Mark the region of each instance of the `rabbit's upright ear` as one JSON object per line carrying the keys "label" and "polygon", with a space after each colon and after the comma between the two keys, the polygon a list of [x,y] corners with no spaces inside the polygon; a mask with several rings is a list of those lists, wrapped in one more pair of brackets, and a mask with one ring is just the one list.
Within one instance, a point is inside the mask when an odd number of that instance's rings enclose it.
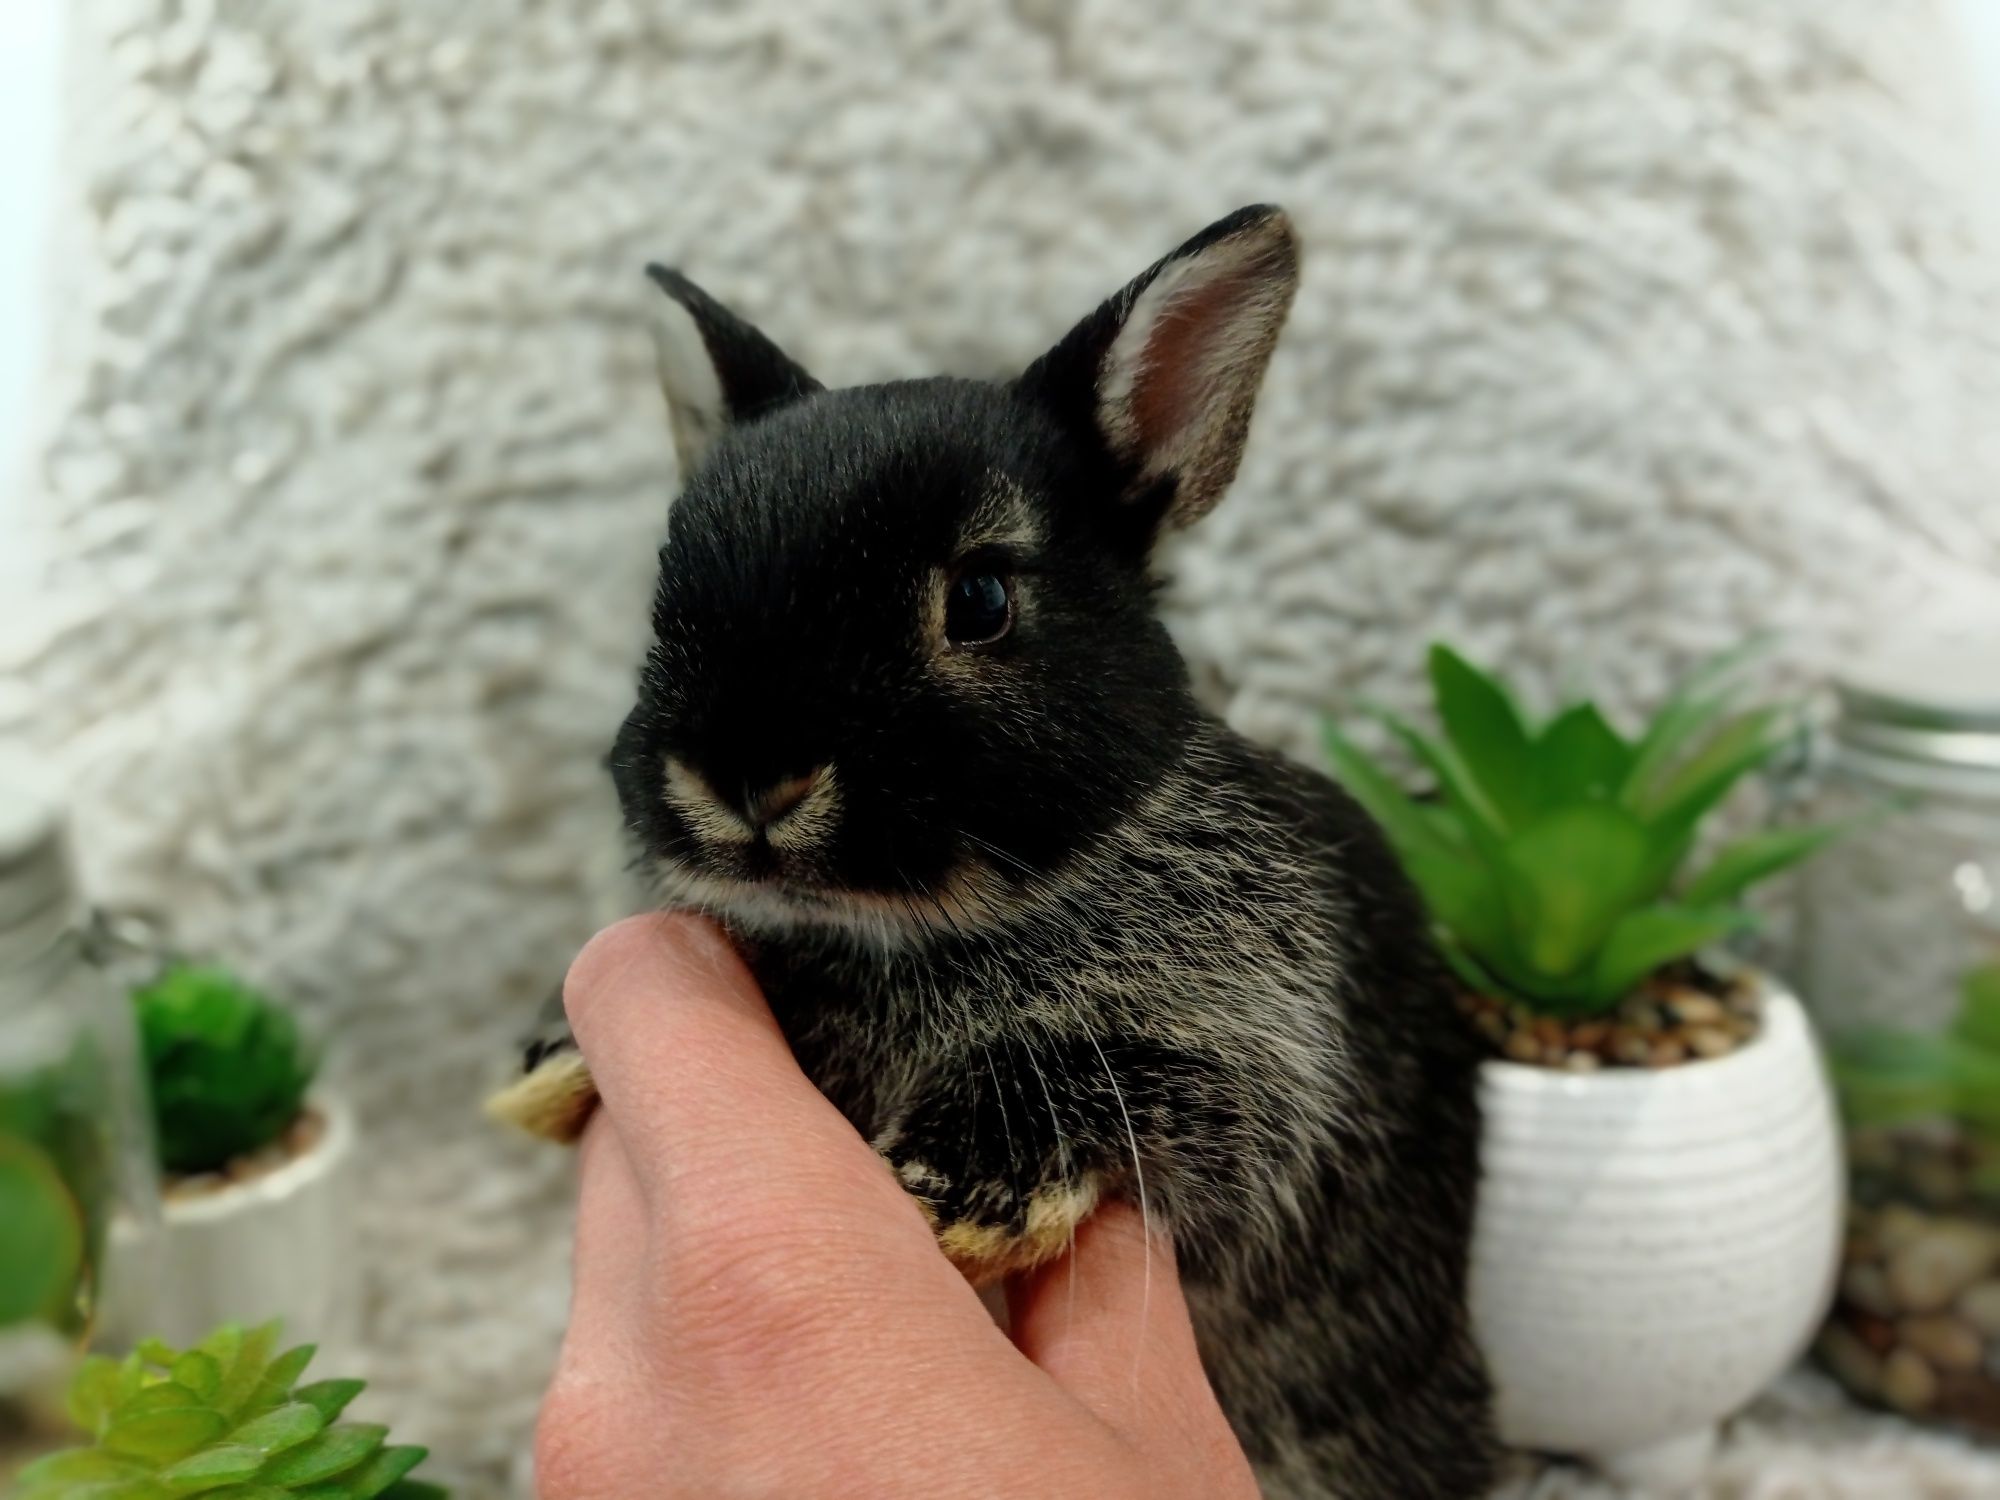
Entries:
{"label": "rabbit's upright ear", "polygon": [[683,475],[694,468],[726,425],[746,419],[823,387],[755,327],[742,320],[677,271],[656,264],[647,266],[647,275],[666,296],[655,303],[651,326],[661,386],[666,398]]}
{"label": "rabbit's upright ear", "polygon": [[1247,437],[1252,406],[1297,284],[1297,248],[1287,216],[1274,206],[1244,207],[1199,233],[1098,308],[1021,377],[1020,389],[1054,408],[1060,417],[1095,433],[1127,475],[1126,501],[1163,496],[1162,525],[1180,527],[1213,507],[1235,475]]}

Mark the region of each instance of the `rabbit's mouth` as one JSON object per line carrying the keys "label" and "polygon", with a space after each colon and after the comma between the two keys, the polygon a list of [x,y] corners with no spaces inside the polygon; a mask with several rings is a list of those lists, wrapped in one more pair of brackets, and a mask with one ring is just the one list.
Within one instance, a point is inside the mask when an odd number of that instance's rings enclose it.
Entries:
{"label": "rabbit's mouth", "polygon": [[[868,839],[859,860],[845,822],[851,815],[840,770],[830,761],[799,773],[746,786],[703,769],[671,751],[658,757],[659,779],[648,788],[621,786],[621,794],[641,792],[639,826],[646,845],[645,868],[663,905],[700,910],[744,930],[772,935],[808,930],[845,932],[874,947],[902,950],[991,928],[1022,909],[1031,883],[1026,863],[971,833],[927,821],[918,836],[897,843]],[[872,812],[861,816],[865,828],[876,824]]]}
{"label": "rabbit's mouth", "polygon": [[1004,918],[1013,904],[976,865],[968,865],[934,885],[904,890],[868,890],[845,886],[817,873],[787,868],[782,856],[776,856],[760,874],[744,868],[745,861],[727,872],[672,859],[647,861],[656,897],[663,906],[699,910],[743,931],[773,936],[806,931],[841,932],[882,950],[901,951],[991,928]]}

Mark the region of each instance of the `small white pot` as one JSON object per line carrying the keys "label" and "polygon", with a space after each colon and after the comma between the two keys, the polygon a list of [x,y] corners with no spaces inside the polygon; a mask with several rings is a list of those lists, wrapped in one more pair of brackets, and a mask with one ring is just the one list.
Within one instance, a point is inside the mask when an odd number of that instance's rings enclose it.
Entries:
{"label": "small white pot", "polygon": [[1712,1449],[1718,1423],[1750,1400],[1803,1351],[1831,1300],[1841,1234],[1844,1174],[1833,1103],[1811,1030],[1796,998],[1766,983],[1762,1031],[1728,1057],[1660,1070],[1614,1069],[1582,1075],[1494,1060],[1483,1066],[1484,1172],[1470,1271],[1472,1316],[1495,1382],[1499,1433],[1512,1446],[1583,1456],[1623,1483],[1669,1493],[1695,1482]]}
{"label": "small white pot", "polygon": [[149,1245],[115,1234],[104,1331],[114,1343],[154,1335],[177,1347],[196,1342],[221,1322],[249,1325],[281,1318],[287,1343],[314,1342],[331,1351],[352,1346],[359,1306],[359,1269],[353,1241],[354,1122],[346,1106],[336,1099],[317,1096],[309,1102],[325,1126],[309,1151],[269,1172],[209,1193],[164,1199],[159,1235]]}

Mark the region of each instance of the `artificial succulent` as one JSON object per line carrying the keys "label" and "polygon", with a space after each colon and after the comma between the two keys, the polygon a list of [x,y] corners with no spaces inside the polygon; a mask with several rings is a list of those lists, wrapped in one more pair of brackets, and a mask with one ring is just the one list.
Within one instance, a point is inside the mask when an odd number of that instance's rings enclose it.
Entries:
{"label": "artificial succulent", "polygon": [[338,1379],[297,1384],[315,1350],[306,1344],[275,1355],[277,1324],[248,1329],[228,1324],[185,1352],[149,1340],[122,1361],[96,1355],[82,1364],[70,1389],[69,1413],[93,1441],[46,1456],[21,1472],[14,1500],[176,1500],[187,1495],[209,1500],[277,1500],[290,1495],[316,1500],[440,1500],[442,1489],[406,1478],[427,1453],[422,1447],[387,1444],[385,1427],[338,1420],[365,1383]]}
{"label": "artificial succulent", "polygon": [[1434,645],[1428,663],[1442,736],[1428,735],[1391,714],[1379,715],[1433,783],[1427,795],[1413,796],[1330,722],[1325,743],[1338,778],[1381,824],[1429,908],[1442,948],[1465,984],[1556,1016],[1589,1016],[1611,1009],[1656,971],[1744,930],[1753,920],[1739,899],[1747,888],[1806,857],[1838,832],[1827,826],[1767,830],[1727,845],[1691,875],[1686,869],[1707,819],[1745,776],[1769,763],[1792,730],[1791,715],[1781,707],[1734,708],[1736,669],[1747,651],[1717,660],[1685,682],[1634,738],[1621,734],[1595,704],[1577,701],[1538,724],[1501,683],[1444,645]]}

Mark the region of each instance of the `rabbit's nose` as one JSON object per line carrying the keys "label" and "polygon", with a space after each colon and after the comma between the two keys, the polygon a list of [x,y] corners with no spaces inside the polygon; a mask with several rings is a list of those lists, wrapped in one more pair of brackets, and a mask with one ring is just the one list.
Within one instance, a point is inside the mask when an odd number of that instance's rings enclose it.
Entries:
{"label": "rabbit's nose", "polygon": [[817,768],[805,775],[779,781],[759,791],[750,792],[746,797],[746,811],[751,825],[757,829],[766,829],[778,823],[805,802],[819,784],[825,768]]}

